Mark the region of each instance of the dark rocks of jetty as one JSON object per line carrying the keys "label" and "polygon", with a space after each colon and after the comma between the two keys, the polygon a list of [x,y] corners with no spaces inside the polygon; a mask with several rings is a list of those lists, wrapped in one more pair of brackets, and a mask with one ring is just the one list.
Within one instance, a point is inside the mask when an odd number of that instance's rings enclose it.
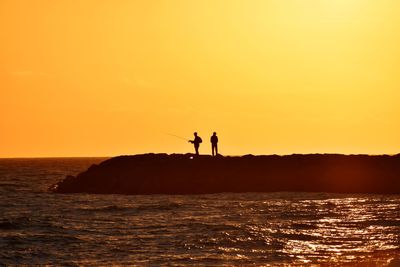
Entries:
{"label": "dark rocks of jetty", "polygon": [[229,192],[270,192],[283,191],[306,192],[359,193],[400,194],[400,154],[392,156],[384,155],[378,156],[356,155],[320,154],[277,156],[257,156],[249,155],[238,157],[219,157],[203,156],[195,157],[190,154],[183,155],[179,154],[143,154],[145,155],[121,156],[106,160],[98,165],[93,165],[86,171],[75,176],[68,176],[64,180],[53,186],[52,190],[59,193],[89,193],[112,194],[199,194]]}

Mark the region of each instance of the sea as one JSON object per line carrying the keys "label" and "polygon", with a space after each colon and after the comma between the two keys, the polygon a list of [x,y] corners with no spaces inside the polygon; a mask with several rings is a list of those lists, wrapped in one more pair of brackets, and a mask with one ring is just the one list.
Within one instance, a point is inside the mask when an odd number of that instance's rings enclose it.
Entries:
{"label": "sea", "polygon": [[44,158],[40,159],[0,159],[0,266],[199,266],[400,266],[400,195],[376,195],[278,192],[274,193],[229,193],[202,195],[112,195],[90,194],[58,194],[48,191],[49,187],[69,175],[75,175],[106,158]]}

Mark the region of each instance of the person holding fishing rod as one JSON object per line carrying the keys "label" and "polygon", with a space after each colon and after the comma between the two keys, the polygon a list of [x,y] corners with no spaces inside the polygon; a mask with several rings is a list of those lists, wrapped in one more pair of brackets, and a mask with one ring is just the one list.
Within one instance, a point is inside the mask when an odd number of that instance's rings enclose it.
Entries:
{"label": "person holding fishing rod", "polygon": [[197,132],[194,132],[194,140],[187,140],[191,143],[194,144],[195,152],[196,152],[196,156],[200,155],[199,154],[199,147],[201,142],[202,144],[202,140],[201,137],[198,136]]}
{"label": "person holding fishing rod", "polygon": [[194,133],[195,138],[193,139],[195,140],[189,140],[180,136],[173,134],[165,132],[163,133],[177,138],[178,138],[189,142],[193,144],[194,144],[196,155],[199,155],[199,151],[198,151],[200,144],[201,142],[202,144],[202,140],[197,134],[197,132]]}

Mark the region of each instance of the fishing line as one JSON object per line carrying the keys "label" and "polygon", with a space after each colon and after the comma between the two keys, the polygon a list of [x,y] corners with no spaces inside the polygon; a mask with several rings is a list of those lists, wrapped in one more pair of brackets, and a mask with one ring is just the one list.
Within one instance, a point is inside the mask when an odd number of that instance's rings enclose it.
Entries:
{"label": "fishing line", "polygon": [[189,141],[189,139],[183,137],[173,134],[165,132],[163,132],[164,134],[178,138],[186,141]]}

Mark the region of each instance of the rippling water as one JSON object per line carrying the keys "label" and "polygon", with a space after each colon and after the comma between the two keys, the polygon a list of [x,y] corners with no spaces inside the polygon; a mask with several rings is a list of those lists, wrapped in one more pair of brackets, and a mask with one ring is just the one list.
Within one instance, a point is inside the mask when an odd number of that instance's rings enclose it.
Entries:
{"label": "rippling water", "polygon": [[69,174],[73,175],[102,160],[94,158],[81,159],[0,159],[0,265],[109,265],[113,264],[128,265],[194,265],[198,266],[223,265],[264,265],[268,266],[283,265],[330,265],[357,264],[375,266],[396,265],[396,259],[400,253],[400,195],[340,195],[320,193],[261,193],[175,196],[158,195],[148,196],[102,195],[74,194],[66,195],[47,193],[47,187]]}

